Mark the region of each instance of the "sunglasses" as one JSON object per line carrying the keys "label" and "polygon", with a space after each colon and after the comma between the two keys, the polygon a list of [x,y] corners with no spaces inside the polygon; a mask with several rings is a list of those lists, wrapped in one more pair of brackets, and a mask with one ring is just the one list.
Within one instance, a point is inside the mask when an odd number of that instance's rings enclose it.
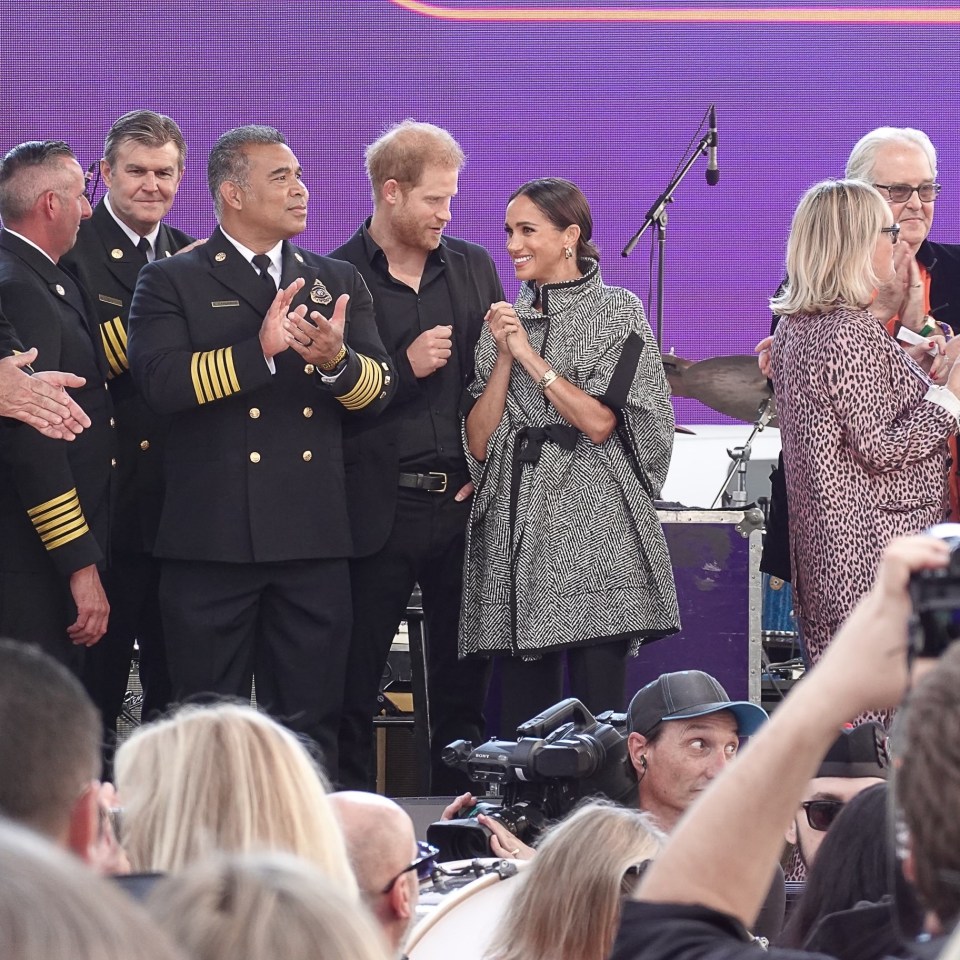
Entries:
{"label": "sunglasses", "polygon": [[807,821],[811,829],[821,832],[827,831],[845,805],[844,801],[829,799],[804,801],[801,805],[805,812]]}
{"label": "sunglasses", "polygon": [[417,858],[396,874],[384,887],[379,893],[387,895],[401,876],[410,871],[416,870],[418,882],[423,883],[431,877],[435,861],[439,853],[439,849],[424,841],[417,841]]}

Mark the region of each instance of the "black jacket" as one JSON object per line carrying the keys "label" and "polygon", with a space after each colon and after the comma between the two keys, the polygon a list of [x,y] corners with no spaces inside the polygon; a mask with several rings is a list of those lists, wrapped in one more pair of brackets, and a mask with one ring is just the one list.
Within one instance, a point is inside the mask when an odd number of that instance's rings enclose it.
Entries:
{"label": "black jacket", "polygon": [[[118,446],[117,490],[112,537],[113,547],[127,553],[151,552],[155,540],[163,496],[162,470],[164,441],[168,418],[159,416],[149,409],[137,391],[129,371],[126,348],[129,310],[140,269],[146,264],[146,258],[132,243],[101,200],[93,212],[92,218],[81,223],[75,247],[60,261],[79,277],[95,304],[100,334],[110,368],[109,388],[114,401]],[[161,223],[156,241],[157,258],[167,258],[192,242],[193,237]]]}
{"label": "black jacket", "polygon": [[353,549],[347,517],[341,420],[380,412],[388,402],[396,381],[376,329],[370,296],[358,272],[348,265],[284,243],[282,281],[284,287],[300,276],[307,282],[294,301],[329,317],[339,294],[350,293],[345,340],[350,349],[344,372],[330,385],[291,348],[277,355],[272,375],[262,353],[258,331],[272,299],[255,271],[218,228],[205,244],[192,251],[147,265],[141,272],[131,308],[128,350],[132,374],[145,399],[156,411],[172,416],[165,454],[165,496],[155,550],[160,557],[228,562],[259,562],[348,557]]}
{"label": "black jacket", "polygon": [[[396,505],[399,473],[398,426],[404,415],[403,404],[421,388],[406,356],[406,349],[418,335],[418,331],[396,326],[391,317],[376,313],[377,327],[398,378],[397,394],[384,415],[375,421],[353,422],[346,425],[345,434],[350,516],[357,556],[366,556],[380,550],[392,528]],[[480,245],[444,236],[441,246],[446,262],[445,276],[454,312],[452,319],[455,346],[464,387],[473,379],[475,349],[486,313],[492,303],[504,299],[503,289],[494,264],[488,252]],[[331,257],[352,263],[360,272],[371,289],[376,290],[376,279],[365,247],[362,226],[346,243],[332,252]]]}
{"label": "black jacket", "polygon": [[93,423],[71,442],[47,438],[26,425],[16,424],[4,430],[0,449],[0,570],[47,570],[51,562],[62,577],[105,558],[109,540],[110,495],[116,452],[111,400],[105,386],[107,369],[91,304],[76,279],[34,247],[5,230],[0,230],[0,304],[25,348],[38,348],[34,370],[65,370],[87,378],[86,386],[71,392]]}

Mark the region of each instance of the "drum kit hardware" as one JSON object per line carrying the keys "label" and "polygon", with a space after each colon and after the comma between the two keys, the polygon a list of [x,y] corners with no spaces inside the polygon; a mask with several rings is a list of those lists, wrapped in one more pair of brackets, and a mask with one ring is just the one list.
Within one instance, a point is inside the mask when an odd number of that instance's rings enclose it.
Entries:
{"label": "drum kit hardware", "polygon": [[[696,399],[712,409],[735,419],[754,424],[753,428],[744,445],[726,449],[732,464],[723,485],[714,500],[712,507],[720,500],[722,507],[739,509],[747,506],[746,478],[754,437],[766,427],[778,427],[775,399],[767,379],[761,371],[756,356],[722,356],[694,362],[669,353],[662,355],[662,363],[673,396]],[[736,484],[732,492],[727,489],[735,476]]]}
{"label": "drum kit hardware", "polygon": [[[515,878],[530,865],[528,861],[482,858],[437,864],[432,887],[439,888],[439,899],[432,899],[429,892],[421,892],[420,918],[411,931],[406,944],[405,955],[411,960],[447,960],[454,955],[460,960],[482,960],[497,928],[516,892],[518,882]],[[444,886],[443,879],[456,878],[452,886]]]}

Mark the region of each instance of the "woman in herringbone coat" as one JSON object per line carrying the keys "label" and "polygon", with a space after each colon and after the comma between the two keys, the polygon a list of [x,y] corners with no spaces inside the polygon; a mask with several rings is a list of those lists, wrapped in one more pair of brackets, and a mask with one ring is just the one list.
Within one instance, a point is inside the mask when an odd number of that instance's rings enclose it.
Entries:
{"label": "woman in herringbone coat", "polygon": [[518,724],[561,698],[565,658],[572,692],[592,710],[622,709],[626,655],[640,644],[678,631],[679,616],[670,560],[653,502],[666,476],[672,448],[674,418],[657,346],[637,297],[625,289],[605,286],[600,276],[589,205],[580,190],[569,181],[551,178],[528,182],[510,198],[506,215],[507,248],[522,286],[515,304],[492,304],[476,352],[476,374],[464,427],[468,459],[476,488],[469,527],[461,621],[461,653],[483,652],[502,656],[503,706],[499,734],[510,737]]}

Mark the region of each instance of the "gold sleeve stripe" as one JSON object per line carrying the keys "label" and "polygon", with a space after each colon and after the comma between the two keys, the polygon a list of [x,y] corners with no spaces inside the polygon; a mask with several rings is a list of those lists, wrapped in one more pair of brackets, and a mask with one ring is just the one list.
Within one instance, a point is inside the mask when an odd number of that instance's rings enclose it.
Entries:
{"label": "gold sleeve stripe", "polygon": [[191,358],[191,377],[198,403],[201,404],[232,395],[240,390],[233,359],[232,346],[212,351],[194,353]]}
{"label": "gold sleeve stripe", "polygon": [[344,407],[349,410],[360,410],[367,406],[379,397],[383,387],[383,371],[379,364],[365,356],[357,354],[361,364],[361,372],[357,382],[353,388],[345,394],[337,398]]}
{"label": "gold sleeve stripe", "polygon": [[227,383],[231,393],[235,392],[239,392],[240,388],[239,381],[235,369],[231,347],[224,351],[225,363],[228,375],[228,379]]}
{"label": "gold sleeve stripe", "polygon": [[205,400],[199,381],[199,363],[201,354],[195,352],[191,357],[191,376],[198,404],[203,404]]}
{"label": "gold sleeve stripe", "polygon": [[28,516],[32,519],[64,504],[71,499],[78,499],[75,487],[74,488],[69,491],[36,506],[28,509]]}
{"label": "gold sleeve stripe", "polygon": [[89,529],[84,517],[76,490],[74,487],[68,492],[28,510],[28,514],[46,549],[51,551],[88,533]]}
{"label": "gold sleeve stripe", "polygon": [[112,374],[117,377],[129,368],[126,353],[126,334],[119,316],[110,321],[101,325],[101,335],[106,356]]}

